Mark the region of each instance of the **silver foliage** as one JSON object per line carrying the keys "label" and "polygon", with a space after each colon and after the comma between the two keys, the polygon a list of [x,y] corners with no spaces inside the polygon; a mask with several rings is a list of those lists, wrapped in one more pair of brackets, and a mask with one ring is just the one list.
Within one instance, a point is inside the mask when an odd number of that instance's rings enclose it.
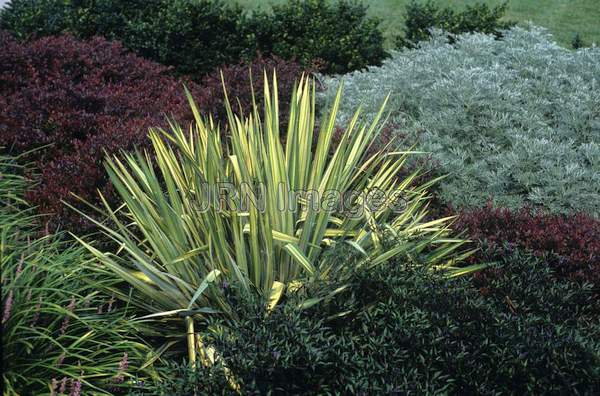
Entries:
{"label": "silver foliage", "polygon": [[361,104],[367,116],[374,114],[385,96],[391,92],[389,109],[398,134],[410,136],[404,143],[416,142],[421,149],[431,152],[450,176],[440,186],[442,199],[459,207],[482,205],[491,198],[496,204],[512,207],[530,205],[559,213],[579,211],[600,215],[600,48],[589,48],[572,51],[558,46],[544,29],[531,26],[527,29],[515,28],[507,31],[503,40],[480,34],[462,34],[455,45],[447,44],[439,33],[416,49],[395,53],[383,66],[339,77],[323,78],[326,90],[321,99],[329,100],[342,78],[345,85],[345,99],[340,121],[344,124],[351,116],[350,111]]}

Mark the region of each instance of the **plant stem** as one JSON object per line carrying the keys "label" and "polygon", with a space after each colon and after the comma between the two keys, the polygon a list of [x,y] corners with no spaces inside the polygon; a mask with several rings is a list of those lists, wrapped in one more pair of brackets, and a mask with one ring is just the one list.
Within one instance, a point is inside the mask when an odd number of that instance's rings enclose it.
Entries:
{"label": "plant stem", "polygon": [[189,361],[191,366],[195,367],[196,356],[195,343],[195,339],[194,322],[192,316],[186,316],[185,319],[187,332],[188,354]]}

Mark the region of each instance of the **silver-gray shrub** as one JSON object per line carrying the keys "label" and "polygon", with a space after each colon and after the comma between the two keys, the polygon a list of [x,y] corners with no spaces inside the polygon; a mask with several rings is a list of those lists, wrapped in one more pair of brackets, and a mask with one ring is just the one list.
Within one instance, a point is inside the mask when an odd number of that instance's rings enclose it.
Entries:
{"label": "silver-gray shrub", "polygon": [[366,116],[375,113],[384,96],[390,93],[391,122],[398,125],[396,133],[406,135],[440,162],[443,171],[451,175],[439,185],[442,199],[459,207],[482,205],[491,198],[495,204],[511,207],[532,206],[559,213],[579,211],[600,215],[600,48],[585,48],[575,52],[558,46],[542,28],[530,27],[509,29],[502,40],[480,34],[462,34],[454,45],[447,44],[439,33],[416,49],[395,53],[383,66],[342,76],[324,79],[326,100],[333,96],[341,78],[345,84],[345,103],[341,112],[342,124],[351,117],[350,111],[362,103]]}

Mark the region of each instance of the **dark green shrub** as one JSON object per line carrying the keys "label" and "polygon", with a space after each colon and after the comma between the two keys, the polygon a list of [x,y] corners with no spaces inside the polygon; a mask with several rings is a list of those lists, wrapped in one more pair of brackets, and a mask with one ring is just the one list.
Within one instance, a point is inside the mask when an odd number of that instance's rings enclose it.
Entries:
{"label": "dark green shrub", "polygon": [[[264,301],[256,299],[239,305],[239,322],[229,323],[230,327],[222,327],[223,323],[210,323],[213,332],[204,336],[206,341],[214,345],[221,354],[228,369],[233,373],[244,394],[316,394],[331,388],[330,380],[335,377],[338,369],[335,365],[335,354],[343,350],[336,335],[325,325],[323,319],[307,317],[291,304],[276,308],[270,315],[266,313]],[[235,394],[228,383],[222,365],[207,368],[199,366],[193,373],[185,364],[180,365],[174,364],[160,370],[164,379],[162,383],[152,384],[140,390],[142,394],[165,395],[174,395],[207,394]]]}
{"label": "dark green shrub", "polygon": [[407,5],[404,31],[403,35],[397,37],[396,44],[397,48],[413,48],[418,42],[427,40],[431,37],[430,28],[439,28],[449,33],[456,34],[471,32],[478,32],[500,36],[501,30],[510,28],[514,23],[501,20],[509,6],[506,2],[491,8],[486,3],[477,3],[473,5],[468,5],[465,10],[458,12],[450,8],[441,8],[430,0],[424,3],[413,1]]}
{"label": "dark green shrub", "polygon": [[250,29],[255,35],[258,49],[265,54],[273,54],[286,59],[295,58],[304,66],[308,66],[315,62],[321,63],[322,71],[329,74],[346,73],[351,71],[365,68],[370,65],[379,65],[387,55],[383,47],[384,39],[379,27],[379,21],[366,15],[367,7],[361,3],[343,0],[332,2],[325,0],[291,0],[281,5],[274,5],[272,11],[259,13],[252,18]]}
{"label": "dark green shrub", "polygon": [[291,0],[286,4],[274,6],[272,12],[256,13],[249,18],[240,6],[221,0],[82,0],[76,1],[46,0],[39,2],[28,0],[13,0],[0,14],[0,28],[10,31],[20,40],[69,32],[80,38],[89,38],[98,34],[110,40],[119,40],[127,48],[147,58],[175,68],[178,74],[189,74],[198,78],[225,64],[232,64],[255,57],[257,50],[266,55],[276,55],[287,60],[296,59],[305,67],[312,67],[316,63],[322,63],[326,73],[341,73],[380,64],[387,55],[383,48],[384,38],[378,29],[379,21],[366,16],[366,6],[344,0],[332,4],[325,0]]}
{"label": "dark green shrub", "polygon": [[153,395],[158,396],[186,396],[190,395],[201,396],[224,395],[238,395],[230,387],[223,373],[223,367],[218,364],[208,368],[201,365],[197,367],[193,368],[184,360],[182,363],[172,362],[168,362],[162,367],[157,370],[162,378],[161,382],[140,382],[137,388],[130,391],[129,396]]}
{"label": "dark green shrub", "polygon": [[[249,302],[239,311],[241,322],[233,327],[224,329],[220,324],[213,324],[214,333],[205,339],[214,344],[222,354],[227,367],[234,375],[236,382],[241,386],[242,394],[315,394],[332,388],[328,381],[335,377],[338,369],[335,365],[335,354],[341,352],[336,335],[329,330],[320,319],[308,319],[298,310],[290,306],[279,308],[270,315],[266,314],[263,301]],[[201,394],[235,394],[228,382],[221,364],[208,368],[200,366],[194,372],[190,370],[188,365],[169,365],[161,370],[163,382],[151,385],[140,393],[158,395],[190,395],[197,391]]]}
{"label": "dark green shrub", "polygon": [[600,330],[600,323],[597,318],[600,308],[590,286],[569,282],[557,283],[551,269],[544,263],[517,251],[511,256],[506,256],[498,266],[503,270],[487,283],[487,290],[474,289],[470,279],[444,280],[416,269],[397,267],[355,274],[355,286],[350,294],[341,296],[329,305],[329,312],[318,314],[325,316],[350,310],[357,312],[330,325],[342,339],[353,341],[346,354],[338,352],[335,356],[349,356],[335,362],[349,374],[340,384],[356,384],[368,394],[397,391],[401,394],[445,392],[459,394],[508,394],[573,392],[594,393],[600,389],[600,344],[593,340]]}
{"label": "dark green shrub", "polygon": [[162,0],[75,0],[71,1],[53,0],[12,0],[0,13],[0,26],[4,29],[11,31],[14,36],[20,39],[27,39],[69,32],[83,38],[88,38],[95,35],[103,36],[108,39],[118,39],[125,42],[131,28],[135,29],[136,24],[142,24],[149,21],[159,13]]}
{"label": "dark green shrub", "polygon": [[99,35],[111,40],[119,40],[126,47],[149,59],[171,66],[180,74],[202,75],[224,64],[238,62],[245,54],[254,55],[254,46],[245,39],[244,16],[241,7],[229,5],[220,0],[149,0],[89,0],[73,1],[47,0],[40,2],[25,0],[14,0],[0,13],[0,26],[21,39],[58,34],[62,32],[69,32],[80,38],[88,38]]}
{"label": "dark green shrub", "polygon": [[580,34],[580,33],[577,32],[573,37],[571,44],[572,48],[576,50],[581,48],[585,48],[591,46],[585,41],[584,41]]}
{"label": "dark green shrub", "polygon": [[66,2],[58,0],[11,0],[4,8],[0,9],[0,29],[8,30],[12,32],[15,37],[19,39],[28,39],[32,37],[39,36],[54,35],[59,34],[69,28],[69,17]]}
{"label": "dark green shrub", "polygon": [[198,77],[226,64],[236,63],[247,55],[251,57],[255,54],[253,43],[247,41],[245,35],[245,19],[241,7],[229,5],[220,0],[163,0],[156,15],[131,25],[128,35],[123,38],[124,44],[141,55],[166,65],[175,67],[178,73],[191,75]]}
{"label": "dark green shrub", "polygon": [[[471,279],[447,280],[413,267],[399,264],[373,271],[361,271],[343,276],[344,284],[350,278],[354,287],[326,303],[303,311],[293,308],[298,301],[292,298],[268,315],[262,302],[251,302],[241,309],[235,327],[212,322],[212,332],[205,334],[205,342],[214,346],[241,386],[242,394],[332,394],[439,394],[516,394],[563,393],[594,394],[600,391],[600,324],[598,318],[600,308],[589,286],[570,282],[556,282],[549,267],[530,256],[517,252],[500,263],[504,271],[482,290],[473,286]],[[170,380],[151,390],[156,394],[173,395],[180,389],[217,389],[225,384],[222,366],[200,369],[192,376],[181,366],[171,367]],[[333,282],[302,292],[313,296],[336,286]],[[337,252],[341,257],[351,260],[344,252]],[[231,389],[225,385],[223,394]]]}

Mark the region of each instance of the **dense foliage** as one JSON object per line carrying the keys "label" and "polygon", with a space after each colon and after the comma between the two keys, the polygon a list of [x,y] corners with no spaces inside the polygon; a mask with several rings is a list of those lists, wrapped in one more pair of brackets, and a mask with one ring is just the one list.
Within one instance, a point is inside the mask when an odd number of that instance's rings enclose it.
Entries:
{"label": "dense foliage", "polygon": [[273,54],[287,59],[296,58],[304,65],[318,64],[325,73],[336,74],[365,68],[370,65],[379,65],[387,55],[383,47],[384,37],[378,28],[379,20],[367,16],[367,7],[361,3],[344,0],[333,2],[325,0],[290,0],[286,3],[272,6],[272,10],[257,14],[252,21],[250,29],[256,38],[258,49],[266,54]]}
{"label": "dense foliage", "polygon": [[80,38],[90,38],[97,35],[113,40],[120,40],[125,47],[136,52],[142,56],[175,68],[180,73],[204,74],[225,63],[238,62],[245,51],[249,49],[249,55],[253,55],[253,48],[248,48],[244,27],[244,16],[240,7],[232,6],[218,0],[168,0],[127,0],[75,1],[45,0],[40,2],[25,0],[14,0],[0,13],[0,27],[10,31],[20,39],[32,38],[69,32]]}
{"label": "dense foliage", "polygon": [[[192,117],[183,92],[184,84],[193,92],[203,113],[213,115],[216,121],[224,122],[226,118],[223,102],[223,87],[219,70],[207,75],[202,81],[202,87],[188,80],[179,81],[166,75],[165,68],[129,53],[121,45],[98,38],[87,41],[80,41],[70,36],[44,38],[28,43],[19,43],[6,33],[0,33],[1,46],[5,49],[0,55],[0,144],[13,154],[37,149],[26,158],[36,162],[40,171],[39,184],[27,195],[31,202],[39,207],[40,213],[49,213],[52,227],[67,226],[72,230],[85,230],[91,225],[63,206],[61,199],[76,205],[77,201],[70,192],[96,203],[98,188],[110,202],[114,202],[114,192],[108,184],[102,164],[104,155],[147,145],[147,131],[149,127],[164,125],[166,115],[187,122]],[[276,58],[260,58],[252,62],[225,67],[222,72],[230,97],[239,99],[242,108],[249,111],[252,101],[250,78],[254,81],[257,100],[261,101],[263,73],[278,70],[282,111],[287,111],[293,83],[303,74],[299,64]]]}
{"label": "dense foliage", "polygon": [[359,3],[342,0],[332,3],[321,0],[291,0],[287,3],[274,6],[272,12],[258,12],[248,15],[239,5],[221,0],[127,0],[75,1],[45,0],[38,2],[27,0],[13,0],[0,14],[0,28],[8,30],[20,39],[59,34],[67,31],[82,39],[99,35],[111,40],[119,40],[127,48],[147,58],[172,67],[180,74],[187,74],[197,79],[219,67],[254,58],[257,51],[267,55],[275,55],[288,60],[297,59],[305,68],[320,64],[326,73],[339,73],[363,68],[372,64],[379,64],[387,55],[383,48],[384,39],[378,28],[379,21],[366,15],[366,7]]}
{"label": "dense foliage", "polygon": [[454,228],[458,230],[466,230],[470,238],[484,242],[485,248],[485,256],[490,257],[500,257],[508,253],[509,249],[520,249],[529,250],[553,267],[556,275],[585,281],[594,285],[597,292],[600,292],[600,221],[583,214],[565,215],[553,215],[541,213],[534,213],[530,210],[524,209],[514,211],[489,206],[460,213]]}
{"label": "dense foliage", "polygon": [[266,57],[260,56],[250,62],[243,62],[225,66],[206,75],[200,82],[201,88],[194,94],[194,100],[203,116],[210,116],[222,123],[227,123],[227,114],[223,92],[223,81],[225,82],[227,93],[232,101],[234,113],[249,114],[252,110],[253,96],[258,105],[264,100],[264,73],[271,77],[275,71],[277,78],[282,127],[287,126],[287,117],[294,84],[304,75],[308,77],[317,71],[316,69],[302,67],[297,61],[288,61],[278,57]]}
{"label": "dense foliage", "polygon": [[125,39],[135,25],[146,23],[145,16],[153,16],[159,11],[160,1],[154,0],[147,1],[143,0],[103,0],[97,1],[91,0],[71,1],[49,0],[12,0],[1,10],[0,19],[0,27],[10,31],[19,39],[23,40],[69,32],[83,38],[88,38],[95,35],[100,35],[110,39]]}
{"label": "dense foliage", "polygon": [[[237,304],[228,299],[223,284],[233,284],[245,293],[267,296],[272,307],[284,296],[304,283],[338,274],[352,267],[375,267],[395,257],[410,257],[424,267],[442,269],[449,276],[461,276],[481,267],[476,265],[466,267],[457,265],[471,253],[460,249],[466,242],[452,237],[448,217],[427,221],[428,184],[414,185],[418,170],[401,180],[396,177],[406,162],[406,153],[364,154],[382,128],[379,121],[383,111],[370,123],[349,123],[334,152],[330,153],[337,112],[342,96],[340,89],[334,103],[316,130],[315,83],[308,78],[293,87],[285,145],[281,140],[277,83],[275,75],[271,81],[265,77],[264,102],[242,118],[234,115],[229,100],[225,102],[228,115],[225,134],[209,119],[201,117],[191,97],[189,101],[196,120],[188,131],[171,122],[169,131],[151,128],[152,154],[133,153],[108,158],[106,169],[123,205],[117,209],[105,203],[100,209],[110,218],[110,225],[95,221],[106,238],[114,241],[117,250],[98,249],[88,242],[79,239],[97,258],[101,264],[135,288],[133,295],[121,295],[156,321],[165,338],[183,342],[183,322],[186,326],[189,361],[195,361],[194,321],[213,315],[235,318],[238,314]],[[322,252],[335,245],[350,245],[363,256],[355,263],[344,263]],[[329,292],[333,295],[344,288],[340,287]],[[175,331],[166,331],[166,325],[172,325]]]}
{"label": "dense foliage", "polygon": [[[304,394],[410,394],[488,394],[561,393],[566,389],[577,394],[594,394],[600,390],[599,305],[588,286],[566,281],[557,283],[549,268],[538,260],[517,251],[502,261],[503,276],[495,278],[484,292],[472,287],[469,280],[444,280],[436,275],[398,262],[373,270],[356,272],[352,278],[352,287],[316,309],[305,311],[296,310],[294,298],[270,313],[265,310],[263,301],[240,304],[239,319],[234,323],[210,322],[210,330],[203,335],[203,340],[222,352],[220,363],[210,368],[199,367],[194,374],[181,365],[164,369],[166,381],[148,387],[147,394],[178,395],[230,388],[223,372],[225,366],[234,374],[243,394]],[[331,320],[331,315],[349,311],[353,313]],[[335,283],[320,286],[329,289],[336,287]]]}
{"label": "dense foliage", "polygon": [[[26,158],[35,161],[41,173],[38,186],[27,195],[32,204],[39,206],[40,213],[53,213],[52,226],[68,224],[73,228],[86,228],[82,220],[64,207],[60,200],[75,201],[70,192],[93,201],[97,199],[97,189],[102,190],[110,201],[114,195],[106,182],[106,176],[101,164],[105,154],[145,144],[148,127],[164,123],[165,114],[181,119],[190,116],[183,92],[183,83],[165,75],[166,69],[162,66],[142,59],[126,51],[121,45],[97,38],[81,42],[70,36],[49,37],[26,43],[18,43],[8,33],[0,32],[0,40],[3,50],[0,55],[0,144],[13,154],[37,149]],[[195,85],[188,81],[187,85],[195,91]]]}
{"label": "dense foliage", "polygon": [[46,394],[51,389],[56,394],[113,394],[133,378],[143,377],[144,373],[137,371],[150,356],[151,350],[138,336],[138,326],[127,317],[131,314],[113,297],[98,290],[114,288],[118,282],[116,277],[92,278],[90,259],[81,247],[61,242],[61,234],[46,236],[34,224],[34,218],[22,198],[27,184],[13,162],[4,157],[0,157],[0,261],[2,272],[2,375],[4,395]]}
{"label": "dense foliage", "polygon": [[[366,6],[354,1],[292,0],[247,14],[236,2],[223,0],[14,0],[0,14],[0,238],[3,391],[5,395],[125,394],[151,395],[254,394],[600,394],[600,49],[593,47],[571,51],[556,46],[541,28],[512,28],[502,19],[508,5],[475,4],[460,12],[428,2],[409,4],[401,50],[381,66],[385,53],[378,20],[367,17]],[[320,69],[328,75],[363,69],[345,77],[299,78]],[[586,45],[577,34],[571,44],[577,49]],[[74,234],[53,231],[66,226]]]}
{"label": "dense foliage", "polygon": [[[179,74],[188,74],[196,78],[226,64],[235,63],[244,58],[253,57],[255,52],[252,42],[247,41],[245,19],[241,7],[228,4],[220,0],[159,0],[154,13],[144,13],[140,21],[132,20],[130,30],[122,37],[115,35],[115,39],[122,40],[125,46],[145,57],[166,65],[173,66]],[[110,0],[120,4],[121,0]]]}
{"label": "dense foliage", "polygon": [[[510,28],[514,23],[501,20],[509,6],[507,2],[490,8],[486,3],[478,3],[467,5],[465,9],[459,12],[451,8],[440,8],[438,4],[430,0],[426,2],[413,1],[406,6],[405,25],[403,29],[403,35],[397,37],[396,44],[398,48],[408,47],[413,49],[419,42],[429,40],[431,36],[431,28],[437,28],[453,35],[470,32],[478,32],[495,35],[497,37],[501,37],[501,31]],[[454,39],[452,35],[448,37],[451,43]]]}
{"label": "dense foliage", "polygon": [[574,52],[555,45],[543,30],[513,28],[500,40],[480,34],[463,34],[454,45],[448,45],[442,35],[418,49],[397,53],[381,67],[323,81],[328,88],[327,101],[332,99],[339,81],[345,81],[347,97],[341,112],[342,122],[352,117],[352,110],[361,103],[371,116],[377,112],[377,104],[390,92],[389,106],[392,122],[398,126],[397,136],[409,136],[409,144],[416,143],[419,148],[432,153],[433,159],[439,161],[442,172],[451,174],[440,184],[440,194],[443,200],[458,207],[473,206],[481,207],[491,198],[496,205],[517,208],[528,205],[562,213],[579,211],[600,215],[600,91],[598,86],[600,71],[600,48],[587,48]]}

